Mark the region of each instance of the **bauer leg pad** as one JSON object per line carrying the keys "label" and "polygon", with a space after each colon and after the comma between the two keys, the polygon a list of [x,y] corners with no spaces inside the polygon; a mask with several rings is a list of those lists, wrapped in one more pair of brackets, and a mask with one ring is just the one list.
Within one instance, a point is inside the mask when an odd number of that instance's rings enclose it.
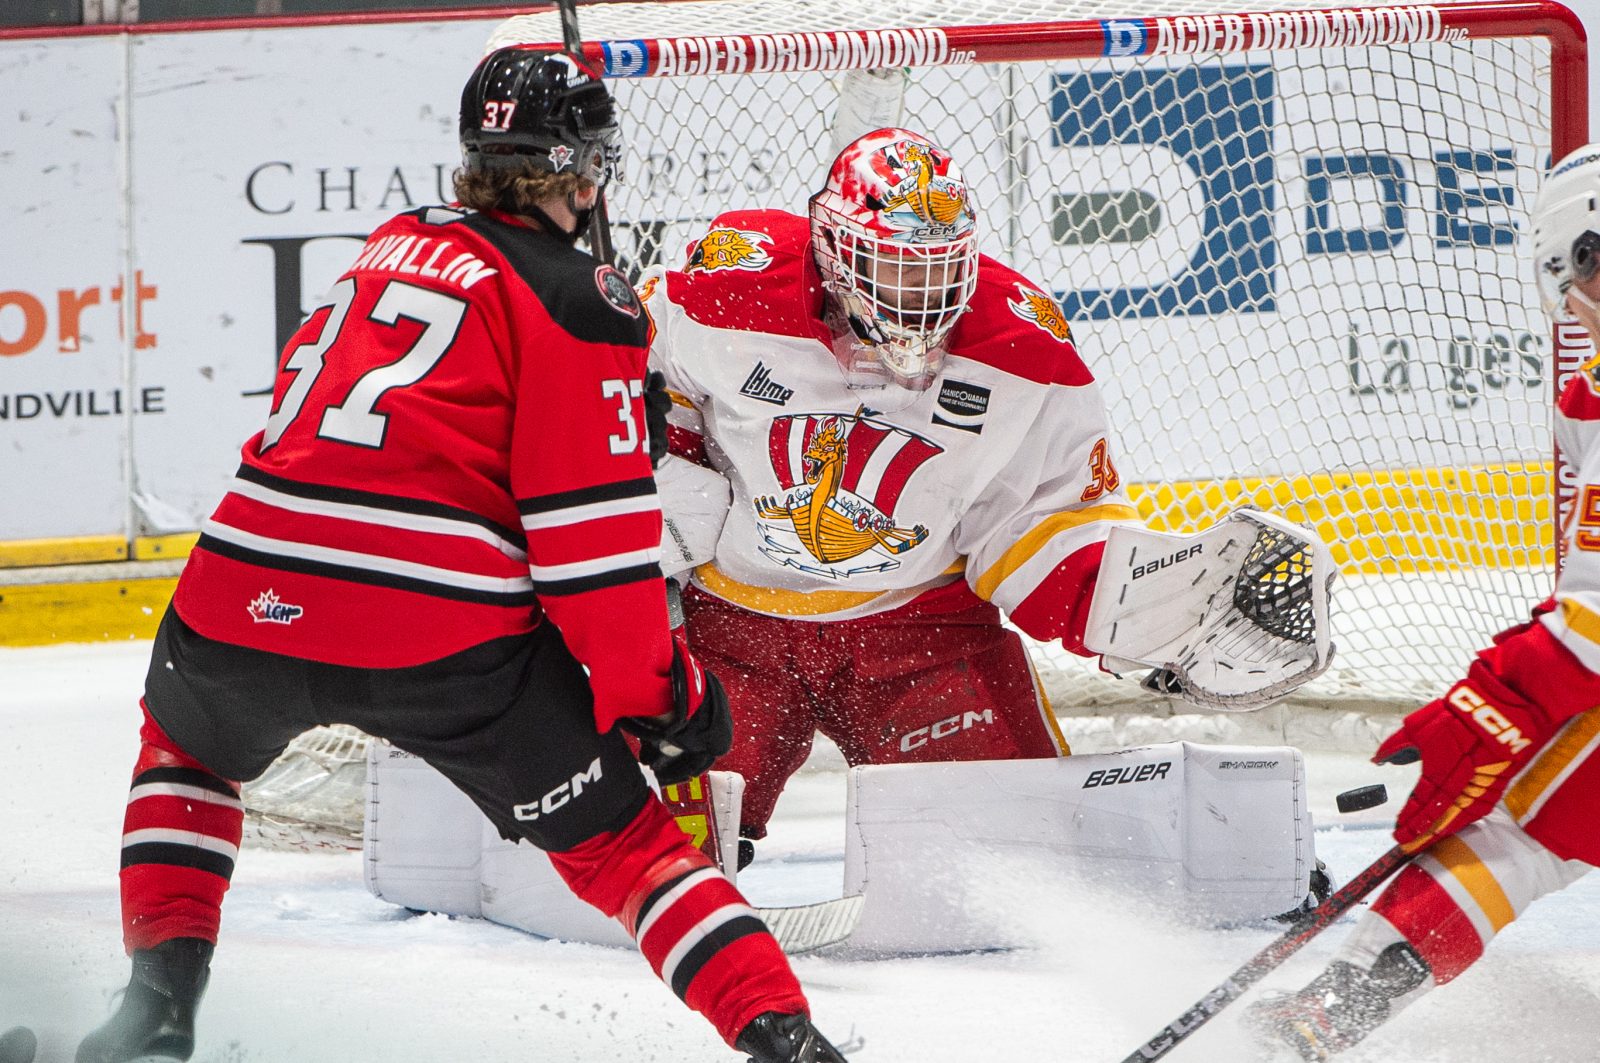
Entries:
{"label": "bauer leg pad", "polygon": [[1025,943],[1028,930],[1007,882],[1060,872],[1114,891],[1120,898],[1136,894],[1205,922],[1223,922],[1272,916],[1303,902],[1316,864],[1301,755],[1292,748],[1202,746],[1184,742],[1065,759],[864,766],[850,770],[844,892],[865,895],[863,916],[849,943],[868,952],[947,951]]}

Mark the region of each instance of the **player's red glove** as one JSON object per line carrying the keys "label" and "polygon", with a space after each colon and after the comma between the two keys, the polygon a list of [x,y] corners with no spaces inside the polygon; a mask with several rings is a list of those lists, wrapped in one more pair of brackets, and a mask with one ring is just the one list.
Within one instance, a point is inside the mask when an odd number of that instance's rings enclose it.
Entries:
{"label": "player's red glove", "polygon": [[1422,759],[1422,775],[1397,819],[1394,837],[1406,850],[1414,852],[1456,832],[1487,814],[1499,801],[1512,777],[1528,763],[1556,730],[1547,713],[1500,682],[1480,660],[1472,665],[1467,679],[1455,684],[1443,698],[1430,703],[1407,716],[1401,729],[1380,745],[1373,758],[1374,763],[1408,764]]}
{"label": "player's red glove", "polygon": [[715,676],[701,667],[688,648],[685,630],[681,627],[673,630],[674,656],[671,673],[674,707],[665,717],[627,717],[620,721],[623,727],[640,739],[639,761],[651,769],[662,786],[683,782],[708,770],[716,759],[731,749],[733,733],[731,710],[724,690]]}

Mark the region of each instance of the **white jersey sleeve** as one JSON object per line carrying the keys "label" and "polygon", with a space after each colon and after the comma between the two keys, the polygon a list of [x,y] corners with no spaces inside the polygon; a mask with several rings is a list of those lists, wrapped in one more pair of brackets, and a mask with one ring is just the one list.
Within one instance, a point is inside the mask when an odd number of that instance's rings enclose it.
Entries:
{"label": "white jersey sleeve", "polygon": [[1085,653],[1072,636],[1081,630],[1103,544],[1113,525],[1139,522],[1135,509],[1123,493],[1113,440],[1097,384],[1090,382],[1050,385],[1025,443],[1000,476],[987,484],[962,519],[956,545],[968,557],[967,578],[976,593],[1005,611],[1021,629],[1038,639],[1065,638],[1069,649]]}

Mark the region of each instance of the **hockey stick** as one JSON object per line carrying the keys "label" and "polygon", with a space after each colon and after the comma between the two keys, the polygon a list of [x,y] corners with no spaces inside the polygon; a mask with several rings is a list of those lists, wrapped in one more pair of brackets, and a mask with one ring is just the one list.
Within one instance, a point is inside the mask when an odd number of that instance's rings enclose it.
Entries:
{"label": "hockey stick", "polygon": [[854,931],[861,915],[864,899],[862,895],[852,895],[810,904],[756,909],[758,915],[766,925],[785,954],[794,956],[846,941]]}
{"label": "hockey stick", "polygon": [[[591,252],[594,257],[607,264],[614,264],[614,249],[610,235],[607,206],[603,187],[599,193],[588,227],[588,236]],[[562,27],[564,46],[567,51],[578,57],[583,57],[583,47],[577,21],[576,0],[557,0]]]}
{"label": "hockey stick", "polygon": [[1163,1058],[1185,1039],[1237,999],[1414,858],[1415,854],[1395,845],[1315,908],[1296,921],[1290,929],[1229,976],[1154,1037],[1124,1059],[1121,1063],[1144,1063]]}

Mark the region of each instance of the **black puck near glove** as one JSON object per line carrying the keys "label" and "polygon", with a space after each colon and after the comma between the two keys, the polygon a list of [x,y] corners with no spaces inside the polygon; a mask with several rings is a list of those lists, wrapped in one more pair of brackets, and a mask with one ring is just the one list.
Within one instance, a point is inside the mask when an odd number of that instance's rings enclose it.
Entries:
{"label": "black puck near glove", "polygon": [[700,665],[686,647],[682,629],[674,631],[674,656],[671,675],[673,709],[669,717],[627,717],[618,722],[641,741],[639,761],[651,769],[662,786],[683,782],[701,774],[732,747],[733,727],[730,706],[720,682]]}

